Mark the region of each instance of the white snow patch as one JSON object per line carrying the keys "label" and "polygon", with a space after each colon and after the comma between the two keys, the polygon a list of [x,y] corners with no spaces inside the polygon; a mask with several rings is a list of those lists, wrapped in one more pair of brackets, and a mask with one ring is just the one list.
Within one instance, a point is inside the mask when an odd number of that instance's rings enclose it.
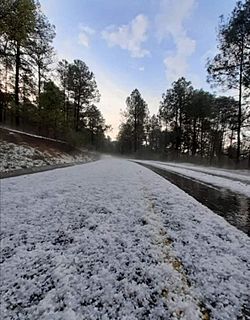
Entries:
{"label": "white snow patch", "polygon": [[178,165],[162,162],[151,161],[145,160],[131,160],[137,162],[151,165],[155,167],[183,175],[184,176],[195,179],[208,184],[218,187],[228,189],[234,192],[242,194],[250,197],[250,176],[246,175],[245,176],[237,174],[232,173],[225,171],[224,176],[218,176],[221,175],[221,171],[218,170],[206,169],[202,166],[202,171],[193,169],[195,168],[190,169],[184,166],[182,167]]}
{"label": "white snow patch", "polygon": [[[232,320],[240,316],[242,308],[249,302],[250,256],[250,243],[249,238],[160,176],[147,169],[128,161],[107,158],[98,162],[31,175],[5,179],[2,183],[1,247],[2,251],[1,298],[1,314],[4,319],[156,319],[202,319],[200,302],[211,311],[211,319]],[[178,258],[183,266],[182,271],[174,267],[173,262]]]}
{"label": "white snow patch", "polygon": [[42,152],[37,149],[27,145],[19,145],[12,143],[4,141],[0,141],[0,172],[8,172],[26,168],[39,167],[48,165],[68,163],[88,162],[94,160],[87,154],[82,154],[72,155],[60,152],[56,153],[52,155],[47,152]]}
{"label": "white snow patch", "polygon": [[230,169],[219,168],[213,167],[206,167],[204,166],[187,163],[164,162],[162,162],[156,161],[159,162],[157,163],[164,164],[176,167],[184,168],[199,172],[208,173],[210,174],[228,178],[241,180],[245,180],[246,182],[250,182],[250,170],[244,169],[246,170],[238,169],[234,169],[236,170]]}

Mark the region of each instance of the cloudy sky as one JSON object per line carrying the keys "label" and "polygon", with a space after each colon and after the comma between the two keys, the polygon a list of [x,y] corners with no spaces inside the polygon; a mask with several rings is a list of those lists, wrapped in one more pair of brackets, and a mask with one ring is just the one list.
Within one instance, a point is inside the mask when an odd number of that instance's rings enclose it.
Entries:
{"label": "cloudy sky", "polygon": [[94,72],[101,95],[99,106],[108,124],[112,124],[113,130],[109,133],[114,139],[117,134],[121,116],[121,110],[126,109],[125,100],[134,88],[138,88],[148,104],[151,114],[157,113],[162,94],[178,77],[183,76],[192,81],[195,87],[210,90],[209,86],[206,82],[206,59],[213,56],[216,52],[216,27],[217,29],[220,14],[229,15],[235,5],[236,0],[40,0],[42,8],[49,19],[56,27],[57,36],[54,43],[59,59],[65,58],[70,61],[74,59],[81,59],[86,62],[90,69]]}

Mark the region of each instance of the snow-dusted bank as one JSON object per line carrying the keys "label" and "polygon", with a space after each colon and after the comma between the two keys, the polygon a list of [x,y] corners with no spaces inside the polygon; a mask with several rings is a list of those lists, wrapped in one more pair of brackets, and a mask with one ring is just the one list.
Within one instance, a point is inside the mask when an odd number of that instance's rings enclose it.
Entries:
{"label": "snow-dusted bank", "polygon": [[159,163],[187,169],[198,172],[207,173],[216,176],[228,178],[235,180],[239,180],[244,181],[250,183],[250,170],[249,170],[243,169],[245,170],[238,169],[232,170],[234,169],[228,169],[213,167],[207,167],[199,165],[197,165],[189,163],[183,163],[163,162],[159,162]]}
{"label": "snow-dusted bank", "polygon": [[150,170],[128,161],[108,158],[97,162],[26,176],[6,179],[2,181],[1,244],[2,253],[1,260],[1,292],[2,296],[1,313],[3,319],[142,319],[182,319],[193,320],[200,319],[235,320],[249,308],[250,276],[250,242],[249,238],[183,192]]}
{"label": "snow-dusted bank", "polygon": [[146,164],[154,166],[158,168],[173,172],[181,175],[207,183],[214,186],[231,190],[231,191],[245,195],[249,197],[250,195],[250,177],[249,173],[242,171],[239,173],[235,173],[229,170],[210,169],[203,167],[188,165],[187,164],[183,165],[179,164],[163,162],[143,160],[136,160],[136,162],[141,162],[142,164]]}
{"label": "snow-dusted bank", "polygon": [[52,155],[47,152],[42,152],[37,149],[27,145],[18,145],[14,143],[10,143],[5,141],[0,141],[0,173],[14,172],[18,170],[37,167],[37,168],[46,166],[50,165],[61,164],[68,164],[80,162],[86,162],[93,161],[93,156],[89,153],[81,153],[73,155],[68,154],[61,152],[55,153]]}

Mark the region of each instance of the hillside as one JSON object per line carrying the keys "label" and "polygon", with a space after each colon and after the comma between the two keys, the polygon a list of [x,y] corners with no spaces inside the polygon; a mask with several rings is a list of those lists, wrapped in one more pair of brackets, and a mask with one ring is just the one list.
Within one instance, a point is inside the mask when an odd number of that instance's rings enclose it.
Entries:
{"label": "hillside", "polygon": [[19,131],[1,127],[0,130],[0,157],[1,161],[0,168],[1,173],[4,173],[22,170],[29,168],[46,166],[51,165],[56,165],[76,163],[83,163],[91,161],[96,157],[96,155],[86,150],[77,149],[70,145],[60,140],[55,140],[40,136],[30,134]]}

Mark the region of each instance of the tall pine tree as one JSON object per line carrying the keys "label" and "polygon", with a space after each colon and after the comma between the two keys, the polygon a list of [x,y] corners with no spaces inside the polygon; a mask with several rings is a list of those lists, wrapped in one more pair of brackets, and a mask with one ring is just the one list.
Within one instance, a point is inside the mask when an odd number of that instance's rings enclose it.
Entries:
{"label": "tall pine tree", "polygon": [[208,67],[209,81],[225,87],[231,89],[233,88],[238,90],[238,113],[237,136],[237,154],[236,159],[239,163],[241,151],[241,138],[242,116],[242,112],[243,98],[246,90],[250,88],[249,74],[250,62],[249,55],[250,57],[250,1],[248,0],[244,3],[239,1],[233,11],[230,18],[226,19],[222,16],[219,29],[218,41],[219,41],[218,47],[219,53],[215,56],[213,60],[209,62]]}

